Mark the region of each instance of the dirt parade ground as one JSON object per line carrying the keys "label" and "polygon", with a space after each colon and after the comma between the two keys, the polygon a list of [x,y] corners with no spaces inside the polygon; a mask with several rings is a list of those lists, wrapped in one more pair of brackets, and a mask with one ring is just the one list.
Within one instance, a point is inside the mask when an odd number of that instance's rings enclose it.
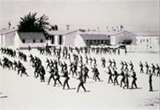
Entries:
{"label": "dirt parade ground", "polygon": [[[22,59],[18,58],[18,52],[16,49],[17,57],[11,57],[6,54],[0,53],[1,64],[4,57],[6,57],[12,61],[19,61],[25,66],[27,75],[23,74],[22,77],[20,75],[17,75],[17,70],[13,70],[12,68],[4,68],[0,65],[0,110],[62,110],[67,109],[78,110],[90,110],[88,109],[95,110],[120,109],[124,110],[125,109],[130,110],[134,109],[143,110],[160,110],[160,97],[159,93],[160,83],[160,77],[156,75],[152,75],[152,83],[153,91],[148,91],[150,90],[149,79],[149,74],[146,74],[145,62],[147,62],[151,70],[152,62],[156,67],[157,63],[159,65],[160,58],[159,53],[129,53],[125,54],[124,50],[120,50],[120,55],[112,53],[110,54],[98,53],[90,51],[90,54],[78,53],[75,50],[71,55],[71,60],[66,59],[65,57],[61,57],[60,60],[62,63],[66,62],[68,71],[70,70],[70,62],[74,62],[73,54],[76,54],[80,59],[80,55],[83,59],[83,63],[87,66],[89,70],[88,74],[89,78],[87,78],[84,84],[86,91],[80,86],[78,93],[77,91],[80,80],[79,79],[79,75],[72,76],[69,72],[69,78],[68,83],[70,87],[68,90],[67,85],[63,90],[63,84],[66,79],[61,72],[61,68],[59,65],[58,68],[60,77],[60,81],[62,85],[57,81],[57,83],[54,87],[54,82],[51,78],[49,85],[48,82],[50,75],[50,70],[47,66],[47,59],[57,60],[57,57],[52,54],[52,55],[41,54],[37,49],[29,50],[19,50],[27,55],[27,61],[23,61]],[[123,76],[119,75],[117,76],[117,80],[119,84],[108,83],[109,74],[108,73],[108,68],[110,64],[109,60],[113,61],[114,58],[116,65],[116,70],[118,74],[121,74],[121,61],[127,62],[130,71],[130,61],[132,61],[136,75],[137,81],[136,79],[137,88],[130,88],[133,80],[132,76],[129,77],[129,88],[124,88],[119,85]],[[35,78],[34,74],[35,68],[32,67],[32,63],[30,61],[30,54],[39,57],[45,70],[44,82],[41,82],[40,77]],[[85,57],[86,57],[96,59],[96,66],[99,71],[99,76],[100,80],[93,79],[94,75],[92,69],[94,66],[94,59],[91,66],[89,60],[87,65]],[[142,62],[143,66],[144,73],[140,73],[140,61]],[[102,58],[106,59],[106,63],[105,67],[102,66]],[[77,74],[80,70],[80,63],[78,63]],[[114,81],[115,76],[113,76]],[[157,73],[157,70],[154,71]]]}

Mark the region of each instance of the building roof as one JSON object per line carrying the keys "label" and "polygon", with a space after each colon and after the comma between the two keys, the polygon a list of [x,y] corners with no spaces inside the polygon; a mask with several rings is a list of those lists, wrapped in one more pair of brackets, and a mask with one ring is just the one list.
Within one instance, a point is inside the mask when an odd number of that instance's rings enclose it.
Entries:
{"label": "building roof", "polygon": [[140,32],[133,32],[138,36],[159,36],[160,34],[160,32],[156,31],[142,31]]}
{"label": "building roof", "polygon": [[125,33],[130,33],[135,35],[135,34],[129,31],[125,30],[124,31],[114,32],[110,32],[106,34],[113,36],[114,36]]}
{"label": "building roof", "polygon": [[43,33],[41,32],[18,32],[20,39],[45,39],[45,37]]}
{"label": "building roof", "polygon": [[48,34],[55,35],[65,35],[76,31],[78,30],[56,30],[58,31],[54,30],[50,31],[47,30]]}
{"label": "building roof", "polygon": [[0,30],[0,35],[4,34],[8,34],[14,32],[18,31],[16,30],[18,29],[7,29],[5,30]]}
{"label": "building roof", "polygon": [[104,34],[80,34],[81,37],[85,40],[100,40],[109,39],[109,36]]}

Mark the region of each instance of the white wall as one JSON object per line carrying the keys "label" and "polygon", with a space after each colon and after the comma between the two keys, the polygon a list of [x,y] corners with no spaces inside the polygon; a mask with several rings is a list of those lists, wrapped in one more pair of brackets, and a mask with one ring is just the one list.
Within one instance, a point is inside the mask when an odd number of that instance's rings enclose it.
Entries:
{"label": "white wall", "polygon": [[74,32],[70,33],[66,35],[65,36],[65,46],[75,46],[75,41],[76,43],[75,38],[77,37],[78,33],[79,32]]}
{"label": "white wall", "polygon": [[10,47],[14,46],[14,39],[16,32],[13,32],[5,34],[5,45],[6,47]]}
{"label": "white wall", "polygon": [[86,46],[86,44],[82,37],[78,34],[77,35],[74,42],[75,44],[74,45],[78,47],[82,47]]}
{"label": "white wall", "polygon": [[110,39],[111,43],[110,41],[111,45],[116,45],[116,43],[115,39],[116,41],[115,36],[111,36]]}
{"label": "white wall", "polygon": [[136,39],[136,43],[137,45],[145,48],[145,47],[148,48],[152,49],[160,47],[159,46],[159,40],[158,36],[137,36]]}
{"label": "white wall", "polygon": [[3,44],[3,35],[0,35],[0,46],[4,45]]}
{"label": "white wall", "polygon": [[20,40],[18,33],[16,31],[14,39],[14,46],[15,48],[19,48],[20,46],[21,41]]}
{"label": "white wall", "polygon": [[21,40],[19,40],[20,44],[19,42],[19,47],[22,48],[28,47],[29,46],[33,48],[40,47],[45,47],[46,45],[46,41],[43,41],[43,43],[38,43],[40,42],[33,43],[33,40],[25,40],[25,44],[24,42],[23,44]]}
{"label": "white wall", "polygon": [[136,45],[127,46],[127,50],[133,52],[159,52],[160,48],[159,40],[158,36],[137,36],[136,39]]}
{"label": "white wall", "polygon": [[[158,38],[158,36],[137,36],[136,39],[136,44],[139,45],[153,44],[157,44],[156,45],[159,43]],[[148,39],[148,43],[147,41]]]}
{"label": "white wall", "polygon": [[55,37],[54,42],[55,45],[59,45],[59,41],[58,43],[59,38],[58,37],[60,36],[56,35],[53,37]]}
{"label": "white wall", "polygon": [[3,47],[14,47],[14,41],[15,33],[17,32],[10,32],[12,33],[2,34],[0,36],[0,46]]}

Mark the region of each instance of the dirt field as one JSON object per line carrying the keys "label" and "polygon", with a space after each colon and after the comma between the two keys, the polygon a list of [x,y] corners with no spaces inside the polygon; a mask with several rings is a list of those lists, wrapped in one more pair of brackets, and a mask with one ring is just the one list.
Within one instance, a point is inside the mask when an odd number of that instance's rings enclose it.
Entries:
{"label": "dirt field", "polygon": [[[29,77],[23,76],[22,77],[18,76],[16,71],[0,68],[0,109],[3,110],[56,110],[71,109],[76,110],[74,109],[82,110],[80,109],[86,110],[91,109],[91,110],[124,109],[136,109],[143,110],[141,109],[150,110],[158,110],[160,107],[160,97],[159,93],[160,83],[160,77],[153,76],[153,87],[154,91],[149,93],[149,76],[145,74],[140,74],[139,71],[140,69],[138,64],[140,60],[144,64],[146,60],[150,66],[153,62],[153,64],[159,64],[160,58],[159,53],[128,53],[126,56],[122,51],[121,55],[99,55],[93,54],[89,55],[97,59],[98,68],[100,72],[100,79],[104,81],[100,81],[95,82],[92,78],[93,74],[89,66],[87,65],[90,69],[89,74],[90,77],[85,85],[88,92],[84,92],[82,88],[80,88],[80,93],[76,93],[79,82],[80,81],[75,78],[70,77],[69,84],[71,88],[70,90],[63,90],[61,85],[53,87],[53,81],[51,81],[50,85],[46,85],[49,77],[48,69],[45,78],[46,76],[46,82],[40,82],[40,79],[35,79],[33,74],[34,70],[29,62],[23,62],[23,65],[27,68],[27,72],[29,75]],[[119,86],[115,86],[112,84],[108,84],[108,74],[105,73],[106,69],[101,67],[101,58],[102,56],[106,58],[106,60],[111,59],[115,59],[117,64],[118,72],[120,72],[120,61],[128,61],[126,62],[132,61],[135,66],[134,66],[137,76],[137,81],[138,89],[124,89]],[[24,53],[28,55],[31,53],[34,55],[39,56],[43,62],[44,67],[46,67],[46,58],[54,58],[50,56],[40,55],[38,51],[32,49],[30,53],[28,50],[23,50]],[[18,60],[18,58],[9,58],[12,60]],[[130,77],[129,81],[131,86],[132,79]],[[65,78],[60,78],[61,82],[63,82]],[[4,55],[0,54],[0,58],[2,59]],[[118,80],[120,83],[121,76],[119,76]],[[108,66],[108,61],[107,64]]]}

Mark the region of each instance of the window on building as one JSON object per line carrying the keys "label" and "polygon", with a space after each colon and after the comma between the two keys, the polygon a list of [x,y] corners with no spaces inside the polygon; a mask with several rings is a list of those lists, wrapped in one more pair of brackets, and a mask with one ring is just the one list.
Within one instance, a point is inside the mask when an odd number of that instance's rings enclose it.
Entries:
{"label": "window on building", "polygon": [[90,40],[87,40],[86,43],[88,45],[90,45]]}
{"label": "window on building", "polygon": [[107,44],[107,40],[103,41],[106,43],[104,44]]}
{"label": "window on building", "polygon": [[22,39],[22,43],[25,43],[25,39]]}
{"label": "window on building", "polygon": [[96,45],[99,45],[99,40],[97,40],[96,43]]}
{"label": "window on building", "polygon": [[41,38],[40,43],[43,43],[43,39],[42,40]]}
{"label": "window on building", "polygon": [[93,41],[91,39],[90,42],[91,46],[93,43]]}
{"label": "window on building", "polygon": [[33,39],[33,43],[37,42],[35,41],[37,40]]}
{"label": "window on building", "polygon": [[87,40],[87,44],[89,44],[89,40]]}
{"label": "window on building", "polygon": [[101,44],[103,44],[103,40],[101,40]]}
{"label": "window on building", "polygon": [[51,36],[51,44],[55,44],[54,43],[55,36],[53,36],[55,35]]}
{"label": "window on building", "polygon": [[149,39],[147,39],[147,42],[149,42]]}
{"label": "window on building", "polygon": [[140,43],[142,43],[142,39],[140,39]]}
{"label": "window on building", "polygon": [[110,40],[105,40],[105,44],[110,45]]}
{"label": "window on building", "polygon": [[92,41],[92,45],[95,45],[95,42],[97,41],[93,40]]}
{"label": "window on building", "polygon": [[62,35],[60,35],[59,38],[59,45],[62,45]]}

